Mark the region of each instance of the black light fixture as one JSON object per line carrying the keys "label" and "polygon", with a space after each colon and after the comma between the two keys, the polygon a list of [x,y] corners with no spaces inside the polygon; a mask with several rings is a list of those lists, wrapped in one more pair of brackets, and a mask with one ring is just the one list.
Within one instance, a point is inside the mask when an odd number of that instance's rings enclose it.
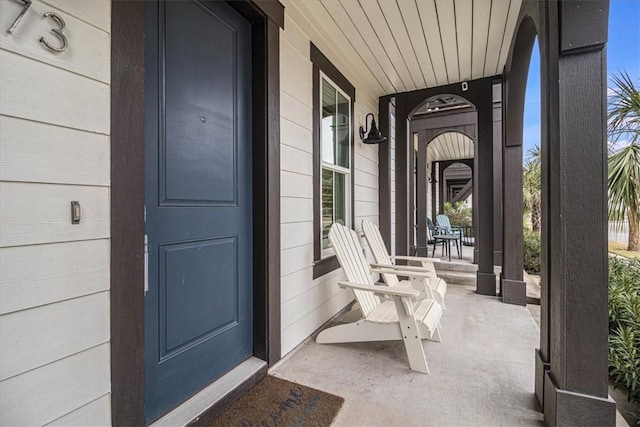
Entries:
{"label": "black light fixture", "polygon": [[367,131],[367,129],[360,126],[359,131],[360,137],[364,144],[377,144],[382,143],[387,141],[387,138],[383,136],[377,128],[374,116],[371,112],[365,116],[365,127],[367,124],[367,120],[370,115],[372,118],[371,123],[370,130],[368,130],[368,134],[365,139],[365,134]]}

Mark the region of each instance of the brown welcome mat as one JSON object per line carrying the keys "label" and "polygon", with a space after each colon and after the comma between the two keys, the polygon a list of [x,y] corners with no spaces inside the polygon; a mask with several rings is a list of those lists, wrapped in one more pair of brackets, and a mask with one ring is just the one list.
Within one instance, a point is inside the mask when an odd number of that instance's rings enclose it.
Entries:
{"label": "brown welcome mat", "polygon": [[230,408],[211,423],[209,427],[225,427],[229,426],[248,427],[252,426],[261,427],[279,427],[330,426],[344,402],[343,398],[295,383],[268,375],[244,396],[235,402]]}

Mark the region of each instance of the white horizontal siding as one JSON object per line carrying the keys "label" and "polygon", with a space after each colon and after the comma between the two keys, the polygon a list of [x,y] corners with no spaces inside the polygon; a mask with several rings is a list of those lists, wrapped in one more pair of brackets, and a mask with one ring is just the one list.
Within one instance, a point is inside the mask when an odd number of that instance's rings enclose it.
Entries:
{"label": "white horizontal siding", "polygon": [[0,366],[0,380],[6,379],[92,347],[109,341],[109,296],[107,292],[100,293],[80,298],[43,306],[34,309],[21,311],[2,316],[0,320],[0,346],[3,350],[3,357]]}
{"label": "white horizontal siding", "polygon": [[5,50],[0,50],[0,73],[3,77],[0,81],[0,114],[94,132],[108,135],[110,119],[109,103],[110,95],[109,85],[86,78]]}
{"label": "white horizontal siding", "polygon": [[313,212],[313,204],[311,199],[307,198],[299,198],[281,197],[281,224],[296,222],[305,222],[312,218]]}
{"label": "white horizontal siding", "polygon": [[286,223],[281,224],[281,247],[283,250],[311,244],[313,243],[313,221],[304,221],[306,222]]}
{"label": "white horizontal siding", "polygon": [[282,303],[282,328],[285,330],[306,315],[308,311],[296,309],[298,307],[315,307],[320,306],[337,295],[342,291],[338,286],[328,286],[332,281],[337,280],[337,276],[333,275],[327,279],[314,281],[315,286],[300,294]]}
{"label": "white horizontal siding", "polygon": [[285,249],[281,251],[281,274],[283,278],[290,274],[306,269],[313,264],[313,245],[309,244],[289,249]]}
{"label": "white horizontal siding", "polygon": [[[0,425],[109,425],[111,421],[110,407],[109,254],[110,118],[111,0],[46,0],[34,2],[18,28],[10,35],[6,30],[22,8],[20,2],[0,1],[0,150],[0,397]],[[45,49],[38,41],[42,35],[57,45],[50,20],[41,18],[44,12],[57,12],[66,22],[67,51],[55,54]],[[79,225],[71,225],[70,201],[79,201],[83,217]]]}
{"label": "white horizontal siding", "polygon": [[85,0],[41,0],[45,3],[52,5],[61,9],[81,20],[102,30],[109,33],[111,25],[111,0],[92,0],[88,2]]}
{"label": "white horizontal siding", "polygon": [[312,129],[312,114],[311,101],[307,104],[293,97],[283,90],[281,92],[281,116],[305,127],[310,130]]}
{"label": "white horizontal siding", "polygon": [[[9,28],[23,6],[20,2],[6,1],[0,3],[0,34],[0,47],[38,61],[45,62],[57,67],[106,83],[110,83],[110,39],[109,32],[87,24],[81,20],[52,5],[34,1],[18,28],[11,34],[3,30]],[[39,40],[41,36],[45,36],[51,43],[58,42],[50,31],[52,27],[52,21],[45,19],[40,19],[45,12],[53,12],[64,18],[67,28],[64,33],[69,40],[69,46],[65,52],[53,55],[49,50],[43,48]]]}
{"label": "white horizontal siding", "polygon": [[328,321],[334,314],[338,312],[351,302],[354,298],[353,293],[349,291],[341,291],[332,298],[313,308],[307,311],[303,316],[290,326],[282,330],[282,352],[285,354],[294,349],[297,345],[301,343],[322,325]]}
{"label": "white horizontal siding", "polygon": [[312,64],[309,57],[311,40],[325,54],[356,88],[356,99],[354,115],[356,132],[353,172],[355,229],[360,229],[361,220],[366,218],[378,223],[378,147],[364,145],[357,136],[357,129],[368,112],[377,113],[377,98],[372,95],[378,89],[371,87],[372,81],[364,79],[332,39],[323,38],[313,24],[314,18],[302,12],[304,8],[299,8],[299,3],[285,1],[285,30],[281,32],[280,50],[281,80],[281,239],[282,246],[281,265],[282,354],[286,354],[301,342],[352,300],[352,293],[339,288],[336,282],[344,276],[340,269],[313,280],[313,184],[313,178],[312,103]]}
{"label": "white horizontal siding", "polygon": [[305,175],[312,176],[313,172],[313,157],[311,151],[307,151],[299,148],[294,148],[284,144],[281,147],[281,169],[284,171],[293,172]]}
{"label": "white horizontal siding", "polygon": [[[285,118],[281,118],[281,139],[282,149],[285,149],[285,145],[289,148],[295,148],[302,151],[311,152],[311,148],[308,144],[312,137],[312,131],[306,127],[300,125]],[[304,171],[309,174],[308,170]]]}
{"label": "white horizontal siding", "polygon": [[[105,394],[97,399],[46,425],[49,426],[72,427],[97,427],[105,425],[110,425],[111,413],[111,403],[110,394]],[[105,424],[100,423],[105,422]]]}
{"label": "white horizontal siding", "polygon": [[[0,182],[0,198],[3,202],[0,206],[0,247],[4,247],[79,240],[109,238],[109,187],[97,187],[4,182]],[[71,223],[70,204],[71,200],[80,202],[82,215],[81,223],[76,225]]]}
{"label": "white horizontal siding", "polygon": [[110,157],[108,136],[4,116],[0,116],[0,127],[3,141],[0,147],[0,179],[6,181],[14,181],[48,183],[57,183],[108,186],[110,181],[109,171]]}
{"label": "white horizontal siding", "polygon": [[[108,344],[103,344],[17,376],[0,382],[0,424],[6,426],[29,425],[44,425],[74,411],[110,391],[110,350]],[[93,421],[97,424],[106,425],[109,419]]]}
{"label": "white horizontal siding", "polygon": [[281,197],[289,197],[308,198],[308,195],[312,193],[313,187],[313,180],[312,176],[306,174],[294,173],[296,172],[281,171]]}
{"label": "white horizontal siding", "polygon": [[104,291],[109,290],[109,245],[106,239],[40,245],[0,248],[0,314],[4,314]]}

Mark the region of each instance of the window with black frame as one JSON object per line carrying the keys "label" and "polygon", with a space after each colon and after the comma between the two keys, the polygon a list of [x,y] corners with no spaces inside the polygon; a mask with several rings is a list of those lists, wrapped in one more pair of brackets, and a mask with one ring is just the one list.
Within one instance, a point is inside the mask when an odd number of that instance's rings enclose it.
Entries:
{"label": "window with black frame", "polygon": [[321,112],[322,116],[320,129],[321,151],[321,209],[322,223],[321,236],[323,255],[329,255],[333,253],[330,249],[328,233],[332,223],[337,222],[343,225],[351,226],[350,221],[350,204],[351,160],[351,122],[350,97],[344,93],[329,79],[321,74]]}
{"label": "window with black frame", "polygon": [[354,139],[353,132],[354,124],[353,115],[355,99],[355,89],[328,59],[311,43],[310,55],[313,66],[313,104],[314,204],[314,251],[313,278],[319,277],[340,267],[328,239],[328,234],[332,224],[336,222],[353,228],[353,184]]}

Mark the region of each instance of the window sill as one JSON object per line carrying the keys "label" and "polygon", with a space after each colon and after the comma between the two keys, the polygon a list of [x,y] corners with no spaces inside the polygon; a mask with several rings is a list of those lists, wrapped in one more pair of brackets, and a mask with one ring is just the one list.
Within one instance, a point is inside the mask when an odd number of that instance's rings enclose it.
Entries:
{"label": "window sill", "polygon": [[313,264],[313,279],[315,279],[333,271],[339,268],[340,266],[336,256],[333,255],[319,260],[316,260]]}

